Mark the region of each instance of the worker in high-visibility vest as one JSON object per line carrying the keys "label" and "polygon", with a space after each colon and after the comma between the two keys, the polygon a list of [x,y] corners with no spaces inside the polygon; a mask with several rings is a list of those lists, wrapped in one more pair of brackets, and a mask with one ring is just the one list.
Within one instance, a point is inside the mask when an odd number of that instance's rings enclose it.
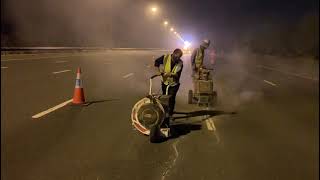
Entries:
{"label": "worker in high-visibility vest", "polygon": [[209,47],[210,43],[210,40],[204,40],[201,44],[199,48],[196,48],[193,52],[191,56],[192,75],[193,76],[198,72],[200,68],[204,68],[203,62],[205,54],[205,50]]}
{"label": "worker in high-visibility vest", "polygon": [[169,54],[163,55],[155,60],[155,62],[154,66],[155,66],[158,73],[161,74],[162,78],[162,93],[165,94],[172,95],[169,99],[169,116],[172,116],[174,111],[176,95],[179,89],[180,84],[179,81],[183,67],[183,62],[181,59],[183,53],[181,49],[175,49],[172,54]]}

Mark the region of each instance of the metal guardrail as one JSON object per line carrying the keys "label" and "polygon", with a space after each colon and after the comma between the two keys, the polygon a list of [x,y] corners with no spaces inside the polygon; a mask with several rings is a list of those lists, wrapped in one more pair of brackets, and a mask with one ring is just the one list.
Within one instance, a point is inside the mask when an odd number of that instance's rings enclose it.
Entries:
{"label": "metal guardrail", "polygon": [[114,48],[96,47],[1,47],[1,51],[7,51],[24,50],[165,50],[167,49],[157,48]]}
{"label": "metal guardrail", "polygon": [[84,51],[82,52],[93,51],[101,51],[114,50],[118,50],[131,51],[129,50],[142,51],[148,50],[151,51],[169,51],[169,50],[158,48],[115,48],[97,47],[1,47],[1,54],[28,54],[37,53],[56,52],[63,52],[68,51],[75,52],[79,52]]}

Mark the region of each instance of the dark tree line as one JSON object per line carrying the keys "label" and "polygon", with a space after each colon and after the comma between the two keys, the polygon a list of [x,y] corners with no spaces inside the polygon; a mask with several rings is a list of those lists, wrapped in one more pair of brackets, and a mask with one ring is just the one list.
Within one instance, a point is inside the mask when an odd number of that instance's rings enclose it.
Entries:
{"label": "dark tree line", "polygon": [[252,26],[237,35],[238,39],[235,41],[234,45],[238,47],[246,47],[250,50],[256,53],[265,54],[275,55],[292,56],[310,56],[319,57],[319,15],[314,13],[308,13],[294,22],[278,21],[277,20],[271,21],[264,21],[256,26]]}

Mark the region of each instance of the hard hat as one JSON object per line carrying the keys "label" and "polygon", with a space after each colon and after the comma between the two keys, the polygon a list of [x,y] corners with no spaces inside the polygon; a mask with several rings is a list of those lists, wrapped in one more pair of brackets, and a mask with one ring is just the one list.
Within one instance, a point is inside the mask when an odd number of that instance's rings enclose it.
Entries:
{"label": "hard hat", "polygon": [[204,41],[203,39],[203,43],[202,41],[201,46],[206,47],[204,48],[208,48],[210,44],[210,40],[205,39]]}

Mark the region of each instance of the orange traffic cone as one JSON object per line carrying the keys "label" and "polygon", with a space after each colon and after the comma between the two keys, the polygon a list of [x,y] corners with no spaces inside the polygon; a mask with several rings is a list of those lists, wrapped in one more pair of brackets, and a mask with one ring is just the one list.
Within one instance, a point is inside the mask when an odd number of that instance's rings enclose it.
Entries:
{"label": "orange traffic cone", "polygon": [[80,77],[81,73],[81,69],[79,68],[78,67],[77,72],[76,83],[74,93],[73,99],[72,103],[75,104],[79,104],[77,105],[83,104],[85,103],[84,90],[83,92],[82,82]]}

